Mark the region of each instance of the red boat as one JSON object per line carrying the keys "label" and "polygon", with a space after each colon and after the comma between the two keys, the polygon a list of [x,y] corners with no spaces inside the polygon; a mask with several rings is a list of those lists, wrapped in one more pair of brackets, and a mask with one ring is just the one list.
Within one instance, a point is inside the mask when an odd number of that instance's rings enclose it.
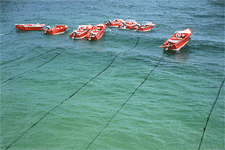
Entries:
{"label": "red boat", "polygon": [[125,21],[122,19],[116,19],[112,21],[109,19],[108,22],[105,23],[106,26],[111,27],[119,27],[119,23],[120,24]]}
{"label": "red boat", "polygon": [[164,42],[163,46],[159,46],[159,48],[162,48],[166,50],[173,50],[177,51],[179,50],[187,43],[189,39],[191,34],[192,34],[192,30],[190,29],[186,29],[181,31],[176,31],[169,39]]}
{"label": "red boat", "polygon": [[65,33],[65,32],[68,27],[67,25],[56,25],[56,27],[49,28],[51,27],[49,26],[46,27],[48,28],[43,31],[45,34],[50,34],[55,35]]}
{"label": "red boat", "polygon": [[121,22],[118,28],[121,29],[125,29],[129,30],[134,28],[136,26],[137,22],[136,21],[132,19],[128,19],[128,21],[127,19],[125,23],[123,20],[122,24]]}
{"label": "red boat", "polygon": [[44,28],[45,24],[41,24],[37,23],[38,24],[15,24],[15,28],[18,30],[24,31],[29,30],[42,30]]}
{"label": "red boat", "polygon": [[156,25],[151,23],[153,22],[146,21],[141,24],[143,25],[137,24],[134,28],[134,30],[137,31],[141,31],[146,32],[147,31],[151,31],[151,29],[154,28],[152,27]]}
{"label": "red boat", "polygon": [[105,24],[101,23],[101,24],[96,25],[88,32],[86,37],[85,38],[89,40],[99,40],[102,36],[104,32],[105,26],[106,28]]}
{"label": "red boat", "polygon": [[91,30],[93,26],[91,25],[79,25],[77,29],[70,33],[69,36],[70,38],[79,39],[85,38],[89,30]]}

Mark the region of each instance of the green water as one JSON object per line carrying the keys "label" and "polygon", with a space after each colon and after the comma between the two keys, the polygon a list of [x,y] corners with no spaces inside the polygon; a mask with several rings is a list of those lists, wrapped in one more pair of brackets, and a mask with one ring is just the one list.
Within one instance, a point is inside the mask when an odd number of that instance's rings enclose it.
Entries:
{"label": "green water", "polygon": [[[110,120],[110,122],[88,149],[198,149],[204,127],[211,108],[217,96],[219,88],[224,78],[224,17],[223,6],[212,1],[196,2],[195,6],[191,1],[186,2],[180,1],[169,2],[163,1],[120,1],[103,1],[89,2],[85,1],[31,2],[2,2],[1,15],[1,138],[1,149],[4,149],[17,139],[19,139],[11,145],[10,149],[85,149]],[[97,24],[113,18],[124,19],[131,18],[139,22],[149,20],[156,24],[151,32],[143,33],[131,31],[124,31],[116,29],[106,30],[103,37],[98,41],[75,40],[69,39],[69,33],[81,24]],[[223,86],[216,104],[210,117],[202,144],[201,149],[224,149],[224,97],[225,91]],[[181,49],[179,53],[165,53],[157,47],[162,44],[177,30],[181,30],[188,28],[193,30],[191,38],[185,47]],[[44,35],[42,31],[19,32],[15,30],[14,23],[44,23],[48,25],[65,24],[70,27],[66,33],[58,36]],[[152,70],[154,69],[145,82],[133,93]],[[45,115],[45,117],[26,133],[29,128]],[[113,116],[127,100],[128,101],[112,120]],[[112,61],[114,62],[105,70],[104,70]],[[162,57],[161,62],[155,67]],[[84,10],[79,12],[78,8]],[[79,88],[82,88],[74,95]],[[39,13],[35,12],[40,9]]]}

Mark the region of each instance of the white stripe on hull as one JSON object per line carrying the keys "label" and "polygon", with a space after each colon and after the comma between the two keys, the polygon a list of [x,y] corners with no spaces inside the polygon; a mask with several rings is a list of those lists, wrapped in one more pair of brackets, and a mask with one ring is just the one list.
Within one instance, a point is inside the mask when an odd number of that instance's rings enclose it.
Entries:
{"label": "white stripe on hull", "polygon": [[[150,28],[149,30],[145,30],[145,31],[140,30],[139,32],[147,32],[152,30]],[[135,31],[137,31],[136,29]]]}
{"label": "white stripe on hull", "polygon": [[176,49],[167,49],[170,50],[178,51],[184,46],[185,46],[188,41],[187,42],[183,44],[180,48]]}
{"label": "white stripe on hull", "polygon": [[86,37],[86,35],[84,36],[79,38],[71,37],[74,39],[82,39]]}
{"label": "white stripe on hull", "polygon": [[[104,30],[102,34],[97,40],[98,40],[103,36],[104,32]],[[87,39],[91,41],[93,39],[91,38],[92,39],[89,38]]]}
{"label": "white stripe on hull", "polygon": [[60,32],[52,35],[56,35],[65,33],[67,31],[62,31],[64,32]]}

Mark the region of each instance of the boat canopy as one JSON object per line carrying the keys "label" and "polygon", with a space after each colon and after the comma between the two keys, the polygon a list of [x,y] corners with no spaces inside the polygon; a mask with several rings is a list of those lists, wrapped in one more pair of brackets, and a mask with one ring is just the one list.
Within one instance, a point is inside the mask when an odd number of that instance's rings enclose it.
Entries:
{"label": "boat canopy", "polygon": [[188,29],[181,31],[177,31],[174,33],[182,33],[180,34],[184,33],[191,34],[191,31]]}
{"label": "boat canopy", "polygon": [[101,24],[96,25],[98,26],[103,26],[104,28],[105,25],[101,23]]}
{"label": "boat canopy", "polygon": [[78,25],[78,28],[82,27],[85,28],[83,27],[87,27],[91,28],[93,26],[91,25]]}

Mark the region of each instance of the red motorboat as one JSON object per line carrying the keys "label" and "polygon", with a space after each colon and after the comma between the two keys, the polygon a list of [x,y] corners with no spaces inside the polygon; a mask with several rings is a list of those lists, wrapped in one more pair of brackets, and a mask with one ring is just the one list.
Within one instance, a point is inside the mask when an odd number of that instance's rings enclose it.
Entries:
{"label": "red motorboat", "polygon": [[151,23],[153,22],[146,21],[141,24],[143,25],[137,24],[136,25],[134,28],[135,31],[143,31],[143,32],[147,31],[151,31],[151,29],[154,28],[152,27],[156,25]]}
{"label": "red motorboat", "polygon": [[109,19],[108,22],[105,23],[106,26],[111,27],[119,27],[119,23],[120,24],[125,21],[122,19],[116,19],[112,21]]}
{"label": "red motorboat", "polygon": [[85,38],[89,30],[91,30],[93,26],[91,25],[79,25],[77,29],[70,33],[69,36],[71,38],[77,39],[81,39]]}
{"label": "red motorboat", "polygon": [[190,29],[186,29],[181,31],[176,31],[169,39],[164,42],[163,46],[159,46],[159,48],[162,48],[166,50],[173,50],[177,51],[181,49],[179,48],[181,48],[187,43],[189,39],[191,34],[192,34],[192,30]]}
{"label": "red motorboat", "polygon": [[37,23],[38,24],[15,24],[15,28],[18,30],[24,31],[29,30],[42,30],[44,28],[45,24],[41,24]]}
{"label": "red motorboat", "polygon": [[43,31],[45,34],[50,34],[55,35],[65,33],[65,32],[68,27],[67,25],[56,25],[56,27],[49,28],[51,27],[49,26],[46,27],[48,28]]}
{"label": "red motorboat", "polygon": [[118,28],[121,29],[125,29],[129,30],[134,28],[137,23],[136,21],[132,19],[128,19],[128,21],[127,19],[125,23],[123,20],[122,24],[121,22]]}
{"label": "red motorboat", "polygon": [[85,38],[89,40],[99,40],[102,36],[104,32],[105,26],[106,28],[105,24],[101,23],[102,24],[95,25],[87,34]]}

